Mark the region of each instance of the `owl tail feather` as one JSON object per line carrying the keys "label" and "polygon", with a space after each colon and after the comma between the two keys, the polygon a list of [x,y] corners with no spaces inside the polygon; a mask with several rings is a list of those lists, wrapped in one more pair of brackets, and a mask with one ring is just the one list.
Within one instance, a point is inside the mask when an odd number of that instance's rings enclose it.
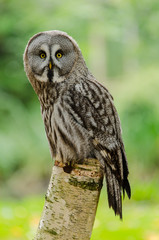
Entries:
{"label": "owl tail feather", "polygon": [[126,156],[124,151],[122,149],[122,155],[123,171],[123,182],[122,186],[123,190],[123,197],[125,197],[125,190],[127,194],[130,200],[131,197],[131,190],[129,182],[127,178],[129,173],[128,169]]}
{"label": "owl tail feather", "polygon": [[114,173],[111,169],[109,165],[106,165],[105,169],[106,177],[107,188],[108,198],[109,207],[111,208],[112,207],[115,213],[115,215],[119,215],[122,220],[122,207],[121,190],[121,186],[119,182]]}
{"label": "owl tail feather", "polygon": [[123,182],[123,197],[125,197],[125,192],[126,190],[127,195],[130,200],[131,196],[131,190],[130,185],[128,179],[124,179]]}

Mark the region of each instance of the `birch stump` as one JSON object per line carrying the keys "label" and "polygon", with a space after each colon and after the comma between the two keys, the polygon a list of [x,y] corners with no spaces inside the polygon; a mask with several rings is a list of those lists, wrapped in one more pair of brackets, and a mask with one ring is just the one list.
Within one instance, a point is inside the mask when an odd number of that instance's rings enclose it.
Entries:
{"label": "birch stump", "polygon": [[100,193],[102,187],[103,177],[103,172],[101,168],[98,160],[94,159],[85,159],[83,164],[76,164],[72,167],[65,167],[60,163],[56,161],[53,167],[50,181],[45,199],[45,204],[41,218],[36,235],[34,239],[35,240],[89,240],[91,236],[94,221]]}

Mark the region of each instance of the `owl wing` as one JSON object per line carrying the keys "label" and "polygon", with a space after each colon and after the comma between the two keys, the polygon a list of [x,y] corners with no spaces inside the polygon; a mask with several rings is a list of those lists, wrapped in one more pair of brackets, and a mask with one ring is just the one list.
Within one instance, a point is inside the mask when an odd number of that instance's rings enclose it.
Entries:
{"label": "owl wing", "polygon": [[68,90],[67,99],[67,104],[69,101],[69,106],[68,110],[76,123],[80,125],[85,130],[89,133],[90,139],[94,147],[95,156],[99,159],[103,166],[105,170],[107,186],[108,197],[109,207],[113,208],[116,214],[120,215],[120,218],[122,218],[122,211],[121,188],[124,196],[126,191],[129,198],[130,198],[131,194],[130,186],[127,178],[128,176],[128,168],[127,161],[125,153],[124,146],[121,135],[120,121],[116,110],[114,106],[113,99],[112,97],[106,88],[94,80],[84,80],[70,86]]}

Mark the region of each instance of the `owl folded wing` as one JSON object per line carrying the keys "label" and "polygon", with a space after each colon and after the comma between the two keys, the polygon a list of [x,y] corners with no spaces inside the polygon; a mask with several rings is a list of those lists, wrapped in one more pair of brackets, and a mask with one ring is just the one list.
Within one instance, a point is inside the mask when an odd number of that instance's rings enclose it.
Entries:
{"label": "owl folded wing", "polygon": [[120,121],[116,110],[114,106],[113,101],[109,93],[103,89],[101,90],[103,91],[102,95],[97,95],[97,91],[94,90],[92,94],[91,94],[86,91],[85,82],[81,88],[80,91],[76,91],[76,88],[70,90],[68,100],[71,107],[72,114],[74,118],[74,121],[82,127],[89,133],[90,139],[94,147],[94,151],[95,155],[102,165],[106,173],[106,177],[108,196],[109,207],[113,207],[115,214],[119,214],[122,219],[122,211],[121,190],[122,188],[124,196],[126,191],[129,198],[130,198],[131,194],[130,186],[127,178],[129,173],[127,163],[124,147],[121,135]]}

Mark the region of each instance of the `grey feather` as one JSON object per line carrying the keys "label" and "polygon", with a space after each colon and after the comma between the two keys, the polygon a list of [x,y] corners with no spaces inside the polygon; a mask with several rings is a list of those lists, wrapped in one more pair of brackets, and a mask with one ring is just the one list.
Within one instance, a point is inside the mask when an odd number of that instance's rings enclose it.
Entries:
{"label": "grey feather", "polygon": [[[126,193],[130,199],[131,193],[128,177],[128,166],[121,134],[121,130],[120,121],[114,105],[112,96],[107,89],[98,82],[89,71],[86,65],[81,52],[76,42],[64,32],[57,31],[41,32],[31,38],[26,48],[24,55],[24,64],[26,73],[40,101],[42,114],[45,126],[46,133],[50,146],[52,157],[66,164],[70,164],[70,162],[77,162],[81,161],[85,158],[95,157],[99,160],[106,176],[109,207],[113,208],[116,214],[122,218],[122,205],[121,192]],[[44,52],[45,58],[40,57],[41,50]],[[59,59],[57,56],[59,50],[61,54]]]}

